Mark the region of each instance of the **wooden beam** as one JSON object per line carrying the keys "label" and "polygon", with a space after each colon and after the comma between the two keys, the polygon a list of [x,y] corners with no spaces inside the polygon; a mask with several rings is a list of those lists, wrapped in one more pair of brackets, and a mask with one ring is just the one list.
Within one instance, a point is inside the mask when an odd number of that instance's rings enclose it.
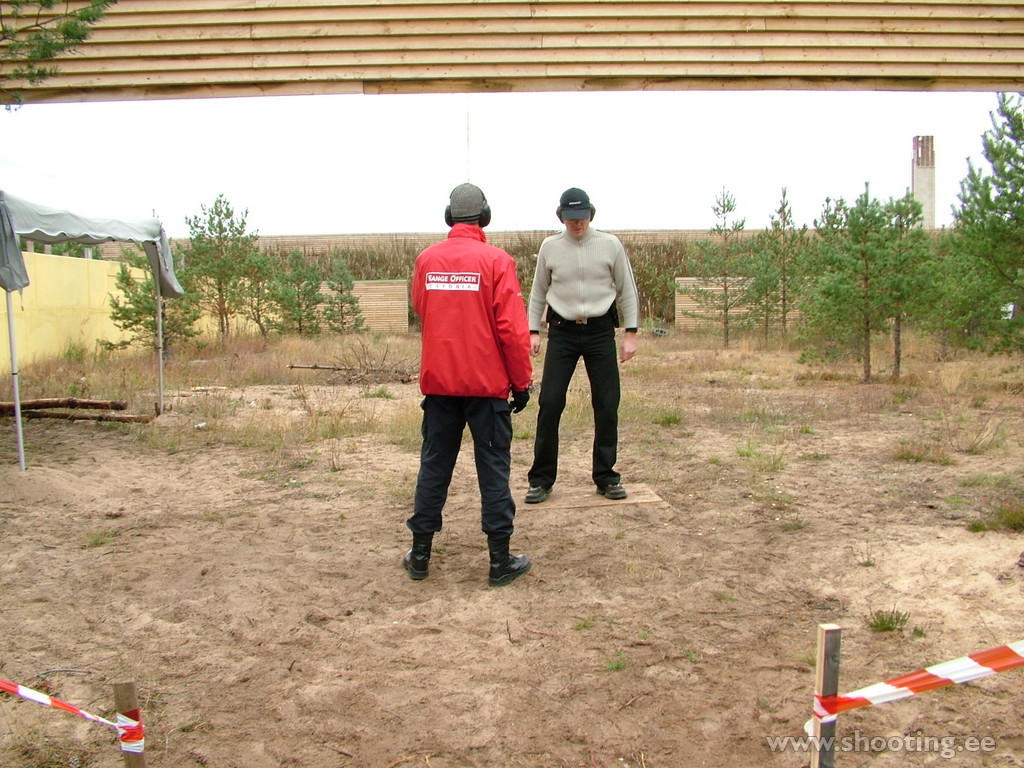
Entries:
{"label": "wooden beam", "polygon": [[805,49],[831,56],[847,51],[876,50],[894,56],[913,54],[925,59],[953,54],[971,56],[991,51],[1002,51],[1019,58],[1024,50],[1024,35],[982,36],[969,40],[957,35],[795,34],[784,37],[769,34],[711,33],[622,33],[589,34],[567,33],[486,35],[482,34],[441,35],[434,34],[316,38],[307,37],[290,40],[209,40],[169,41],[153,44],[122,43],[91,47],[87,53],[61,64],[61,72],[82,71],[91,66],[145,67],[160,60],[206,58],[228,62],[244,56],[281,57],[298,54],[312,54],[324,59],[336,54],[364,52],[397,52],[413,50],[534,51],[539,53],[560,49],[578,51],[582,54],[597,49],[632,49],[648,51],[688,51],[700,56],[708,49],[760,49],[782,53]]}
{"label": "wooden beam", "polygon": [[500,90],[762,89],[794,86],[801,89],[1024,90],[1024,3],[935,0],[920,3],[735,0],[564,0],[543,3],[509,0],[121,0],[112,6],[76,54],[58,59],[58,74],[38,85],[8,82],[27,102],[206,97],[272,94],[473,92]]}

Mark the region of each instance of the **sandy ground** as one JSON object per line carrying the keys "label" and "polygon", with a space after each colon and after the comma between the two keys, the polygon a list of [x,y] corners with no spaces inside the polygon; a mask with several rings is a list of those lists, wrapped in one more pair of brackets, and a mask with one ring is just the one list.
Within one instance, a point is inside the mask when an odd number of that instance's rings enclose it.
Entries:
{"label": "sandy ground", "polygon": [[[111,718],[113,682],[135,681],[141,701],[149,766],[236,768],[429,766],[433,768],[803,766],[809,758],[796,750],[773,751],[767,739],[800,735],[811,710],[816,626],[824,622],[842,625],[842,692],[1024,637],[1024,539],[1019,533],[970,533],[965,526],[999,493],[1023,487],[1019,396],[1007,405],[1003,443],[976,453],[955,452],[949,465],[893,460],[901,440],[941,429],[927,396],[894,406],[891,387],[873,384],[873,403],[857,383],[783,383],[761,388],[737,381],[697,377],[672,395],[681,424],[625,423],[618,466],[631,496],[615,503],[596,496],[589,482],[589,433],[564,437],[562,476],[548,502],[519,506],[513,550],[531,555],[533,571],[506,588],[490,589],[471,451],[463,451],[428,580],[413,583],[399,567],[418,455],[376,433],[341,437],[288,459],[217,442],[168,452],[139,437],[139,430],[193,428],[183,407],[142,428],[38,420],[26,423],[27,472],[18,472],[12,429],[0,450],[0,676]],[[875,742],[837,755],[837,766],[1018,766],[1024,753],[1023,670],[842,715],[838,734]],[[0,693],[0,766],[114,768],[123,764],[112,729]],[[741,449],[756,438],[743,420],[715,418],[738,406],[762,413],[800,411],[769,450],[784,459],[758,469]],[[258,419],[270,409],[303,410],[288,387],[240,391],[237,418]],[[894,609],[910,614],[903,632],[875,633],[864,625],[869,611]],[[416,385],[389,385],[395,399],[370,406],[417,411]],[[522,498],[532,442],[521,438],[513,446],[518,499]],[[966,738],[990,737],[988,751],[971,751]],[[532,403],[516,428],[536,418]],[[905,737],[913,750],[888,748]]]}

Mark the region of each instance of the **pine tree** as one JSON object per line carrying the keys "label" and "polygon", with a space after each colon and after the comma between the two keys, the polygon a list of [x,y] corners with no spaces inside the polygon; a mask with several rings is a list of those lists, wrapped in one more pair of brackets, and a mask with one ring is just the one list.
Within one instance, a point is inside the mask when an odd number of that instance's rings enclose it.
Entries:
{"label": "pine tree", "polygon": [[993,298],[999,294],[1000,288],[992,273],[978,268],[978,261],[962,252],[961,235],[951,231],[940,236],[935,245],[930,278],[923,286],[921,300],[927,310],[922,313],[920,324],[922,328],[934,334],[941,343],[943,356],[958,348],[981,350],[992,346],[993,340],[1000,337],[993,331],[1006,324],[1001,307]]}
{"label": "pine tree", "polygon": [[240,313],[257,327],[264,338],[268,336],[274,322],[276,307],[275,293],[277,284],[276,272],[278,260],[263,251],[253,250],[241,265],[241,272],[238,284],[238,293]]}
{"label": "pine tree", "polygon": [[195,299],[205,312],[217,320],[220,338],[225,339],[231,335],[231,318],[244,308],[244,289],[243,280],[246,270],[257,254],[257,233],[246,233],[247,210],[237,215],[223,195],[218,195],[211,207],[201,206],[201,214],[185,219],[190,231],[189,245],[183,251],[182,262],[197,295]]}
{"label": "pine tree", "polygon": [[973,320],[980,323],[996,349],[1024,350],[1024,266],[1024,105],[1024,95],[999,94],[997,114],[992,116],[993,127],[982,138],[984,156],[992,168],[989,174],[969,163],[968,176],[961,182],[960,207],[955,213],[952,253],[962,267],[976,273],[972,278],[986,288],[986,295],[979,297],[982,303],[973,313]]}
{"label": "pine tree", "polygon": [[789,331],[790,315],[794,308],[796,291],[799,280],[797,266],[808,247],[808,236],[807,227],[796,228],[787,196],[787,190],[783,187],[779,206],[770,218],[770,228],[759,233],[755,238],[752,250],[751,272],[752,276],[749,289],[751,320],[761,325],[766,343],[773,324],[779,324],[784,337]]}
{"label": "pine tree", "polygon": [[928,235],[923,228],[923,205],[908,192],[903,198],[889,201],[885,207],[888,223],[889,245],[890,249],[885,270],[882,275],[888,286],[893,345],[893,357],[892,378],[897,379],[901,376],[902,360],[902,331],[904,321],[921,317],[928,311],[928,305],[922,302],[932,270],[934,255]]}
{"label": "pine tree", "polygon": [[280,274],[274,290],[275,300],[279,310],[278,329],[284,332],[293,332],[302,335],[318,335],[322,329],[318,310],[325,297],[320,291],[322,279],[319,269],[313,264],[298,250],[293,250],[288,257],[286,269]]}
{"label": "pine tree", "polygon": [[332,270],[326,281],[327,287],[332,293],[326,298],[323,308],[323,316],[328,328],[336,332],[359,331],[364,328],[364,319],[360,310],[358,297],[353,294],[354,281],[344,258],[337,258],[334,263]]}
{"label": "pine tree", "polygon": [[804,269],[807,279],[801,307],[806,314],[810,343],[829,348],[832,353],[855,353],[862,361],[863,381],[870,381],[872,374],[871,342],[875,335],[892,331],[894,344],[893,376],[898,377],[901,365],[901,345],[899,331],[904,319],[918,316],[921,305],[919,298],[922,285],[927,279],[930,262],[928,236],[921,227],[921,205],[909,193],[901,199],[883,203],[871,196],[866,184],[864,192],[851,207],[843,200],[826,200],[821,217],[815,224],[817,236]]}
{"label": "pine tree", "polygon": [[721,327],[724,349],[729,347],[731,327],[737,322],[736,316],[749,305],[750,254],[747,246],[740,236],[745,226],[745,219],[730,219],[736,208],[736,199],[724,188],[718,195],[713,206],[713,212],[718,221],[711,231],[718,239],[701,243],[701,257],[693,266],[694,274],[699,280],[698,285],[679,289],[691,296],[701,309],[694,314],[698,317],[717,323]]}
{"label": "pine tree", "polygon": [[[147,257],[136,249],[121,248],[122,261],[115,284],[121,295],[110,294],[111,319],[115,325],[129,336],[124,341],[114,343],[108,342],[103,345],[110,348],[123,348],[134,345],[158,349],[155,282]],[[184,296],[172,299],[162,298],[162,328],[165,353],[173,347],[199,334],[195,326],[201,312],[192,300],[192,295],[187,288],[187,278],[179,273],[178,278],[186,292]],[[140,280],[133,277],[132,266],[144,272],[145,277]]]}

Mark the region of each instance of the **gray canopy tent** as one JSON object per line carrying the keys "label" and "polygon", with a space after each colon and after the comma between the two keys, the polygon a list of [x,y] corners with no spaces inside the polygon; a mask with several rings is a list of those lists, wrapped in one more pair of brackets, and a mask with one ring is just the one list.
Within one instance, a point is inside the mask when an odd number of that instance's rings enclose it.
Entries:
{"label": "gray canopy tent", "polygon": [[132,221],[86,218],[67,211],[51,208],[26,201],[0,190],[0,288],[5,289],[17,443],[20,468],[24,471],[25,467],[16,346],[14,334],[12,292],[20,291],[30,284],[20,247],[19,235],[33,241],[48,243],[74,242],[92,244],[114,241],[135,242],[144,247],[153,273],[157,302],[157,333],[159,412],[163,411],[163,356],[162,297],[173,298],[183,296],[184,292],[174,273],[173,262],[168,239],[160,221],[156,218]]}

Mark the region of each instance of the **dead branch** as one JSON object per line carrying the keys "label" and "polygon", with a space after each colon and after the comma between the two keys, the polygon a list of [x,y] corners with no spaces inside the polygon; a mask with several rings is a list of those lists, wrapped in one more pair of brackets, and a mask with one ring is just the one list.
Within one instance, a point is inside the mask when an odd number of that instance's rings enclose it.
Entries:
{"label": "dead branch", "polygon": [[35,679],[46,680],[51,674],[62,673],[88,675],[93,674],[89,671],[75,668],[53,668],[37,674],[30,678],[29,679],[30,681]]}
{"label": "dead branch", "polygon": [[[123,401],[90,400],[75,398],[41,398],[21,401],[21,409],[28,409],[64,408],[81,409],[117,410],[127,410],[127,403]],[[15,402],[0,402],[0,415],[13,415],[15,407]]]}
{"label": "dead branch", "polygon": [[337,378],[344,384],[380,384],[396,382],[409,383],[418,379],[418,362],[404,359],[396,360],[391,347],[386,345],[382,348],[372,347],[362,339],[357,339],[354,345],[346,350],[336,364],[327,365],[318,363],[306,364],[288,364],[290,368],[328,371],[343,374]]}
{"label": "dead branch", "polygon": [[401,365],[379,365],[375,366],[362,363],[351,365],[328,365],[314,363],[310,364],[289,364],[288,369],[301,369],[327,371],[343,374],[338,378],[345,384],[364,384],[409,383],[416,380],[418,376],[418,372],[410,367]]}
{"label": "dead branch", "polygon": [[343,749],[334,747],[329,745],[324,745],[329,749],[339,754],[349,757],[354,758],[355,756],[353,753]]}

